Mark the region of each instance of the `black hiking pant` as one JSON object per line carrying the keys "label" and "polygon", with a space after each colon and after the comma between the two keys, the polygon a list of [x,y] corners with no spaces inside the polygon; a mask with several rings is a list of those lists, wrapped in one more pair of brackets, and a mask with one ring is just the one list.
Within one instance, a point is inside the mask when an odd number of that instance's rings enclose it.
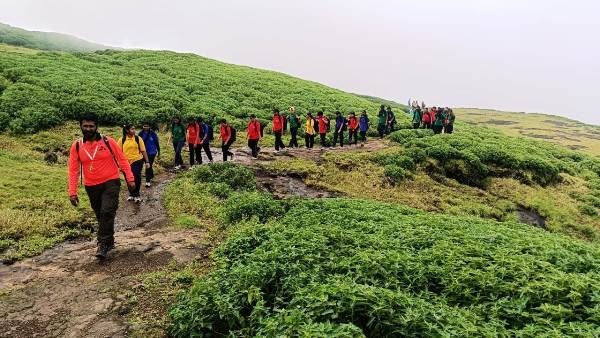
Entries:
{"label": "black hiking pant", "polygon": [[449,124],[445,125],[444,129],[444,133],[451,134],[453,133],[453,126],[452,124]]}
{"label": "black hiking pant", "polygon": [[189,144],[189,151],[190,167],[194,165],[197,161],[201,163],[201,146],[199,145]]}
{"label": "black hiking pant", "polygon": [[277,151],[280,149],[284,149],[285,147],[284,143],[282,141],[282,131],[276,131],[278,132],[274,132],[275,138],[275,150]]}
{"label": "black hiking pant", "polygon": [[432,127],[434,134],[440,134],[442,132],[443,128],[443,126],[433,125]]}
{"label": "black hiking pant", "polygon": [[385,132],[386,130],[386,126],[384,125],[378,125],[378,131],[380,139],[383,139],[384,137]]}
{"label": "black hiking pant", "polygon": [[153,167],[154,161],[156,157],[156,154],[151,154],[153,155],[148,154],[149,164],[150,162],[150,167],[145,169],[145,178],[146,182],[150,182],[154,177]]}
{"label": "black hiking pant", "polygon": [[413,129],[419,129],[420,125],[420,123],[413,123]]}
{"label": "black hiking pant", "polygon": [[118,208],[120,185],[120,179],[115,179],[93,186],[85,186],[85,189],[90,201],[91,206],[95,214],[98,223],[97,240],[98,244],[103,243],[110,245],[114,245],[114,223],[116,212]]}
{"label": "black hiking pant", "polygon": [[173,141],[174,153],[175,153],[174,166],[183,165],[183,160],[181,154],[181,152],[184,146],[184,142],[182,141]]}
{"label": "black hiking pant", "polygon": [[234,141],[230,138],[230,140],[226,143],[222,143],[222,148],[221,146],[223,157],[223,162],[226,162],[228,156],[232,157],[233,155],[234,154],[230,151],[229,150]]}
{"label": "black hiking pant", "polygon": [[341,147],[343,147],[343,142],[344,136],[343,131],[337,132],[338,131],[334,132],[333,140],[332,145],[333,146],[335,147],[338,140],[339,137],[340,148]]}
{"label": "black hiking pant", "polygon": [[140,197],[140,190],[142,179],[141,174],[142,176],[142,170],[144,166],[144,161],[145,160],[141,159],[130,164],[131,170],[134,176],[135,188],[129,191],[130,192],[130,196],[135,197]]}
{"label": "black hiking pant", "polygon": [[326,133],[321,133],[319,134],[320,136],[320,145],[321,147],[325,147],[326,141]]}
{"label": "black hiking pant", "polygon": [[257,139],[249,139],[248,142],[248,146],[251,150],[252,154],[252,157],[257,158],[258,154],[258,144],[259,140]]}
{"label": "black hiking pant", "polygon": [[297,138],[298,128],[290,128],[291,138],[288,146],[291,148],[292,147],[298,147],[298,143]]}
{"label": "black hiking pant", "polygon": [[310,149],[313,148],[314,144],[315,136],[314,134],[310,134],[306,133],[305,136],[305,144],[306,148]]}
{"label": "black hiking pant", "polygon": [[361,140],[363,143],[366,142],[366,136],[367,132],[365,131],[360,131],[361,139]]}
{"label": "black hiking pant", "polygon": [[348,144],[352,144],[353,143],[356,145],[358,141],[358,129],[353,129],[355,130],[350,129],[349,132]]}
{"label": "black hiking pant", "polygon": [[212,154],[210,148],[210,144],[207,142],[201,145],[197,145],[199,146],[197,147],[199,155],[197,156],[197,160],[199,164],[202,164],[202,158],[201,153],[202,155],[202,149],[204,150],[207,156],[208,160],[212,162],[213,161]]}

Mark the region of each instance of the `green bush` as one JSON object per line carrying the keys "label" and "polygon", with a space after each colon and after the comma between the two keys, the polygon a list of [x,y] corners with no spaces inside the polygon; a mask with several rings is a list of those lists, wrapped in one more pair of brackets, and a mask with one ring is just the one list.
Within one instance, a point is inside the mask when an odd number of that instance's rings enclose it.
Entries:
{"label": "green bush", "polygon": [[410,177],[410,172],[409,172],[405,169],[399,166],[392,164],[384,166],[384,175],[389,179],[391,183],[398,183],[405,179],[405,178]]}
{"label": "green bush", "polygon": [[231,194],[225,205],[225,215],[226,221],[230,224],[243,220],[251,219],[253,217],[257,217],[260,222],[264,222],[273,217],[280,217],[283,213],[283,209],[281,204],[278,200],[274,200],[271,195],[255,191],[250,192],[244,192]]}
{"label": "green bush", "polygon": [[8,113],[0,111],[0,132],[1,132],[7,129],[9,125],[11,117],[10,116]]}
{"label": "green bush", "polygon": [[191,175],[197,180],[201,182],[221,183],[225,184],[234,190],[256,190],[256,182],[254,174],[250,169],[244,166],[229,162],[222,162],[220,163],[216,163],[206,166],[197,166],[191,171]]}
{"label": "green bush", "polygon": [[588,215],[589,216],[597,216],[598,214],[598,213],[595,207],[592,206],[587,204],[583,204],[579,206],[579,210],[584,214]]}
{"label": "green bush", "polygon": [[440,337],[511,336],[534,337],[549,335],[591,337],[600,334],[600,251],[597,246],[515,223],[502,223],[474,218],[462,218],[418,212],[412,209],[375,202],[339,199],[298,202],[281,218],[267,224],[246,223],[215,251],[217,268],[196,281],[188,293],[182,294],[170,311],[171,321],[170,333],[176,337],[199,336],[303,336],[337,334],[350,336],[363,334],[368,337]]}

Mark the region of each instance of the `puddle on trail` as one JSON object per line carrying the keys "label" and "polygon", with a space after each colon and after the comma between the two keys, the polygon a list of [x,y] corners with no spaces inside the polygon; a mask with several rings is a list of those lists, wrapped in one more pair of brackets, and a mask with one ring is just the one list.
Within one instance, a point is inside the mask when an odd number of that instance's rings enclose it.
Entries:
{"label": "puddle on trail", "polygon": [[272,194],[275,199],[281,199],[291,197],[320,198],[330,198],[340,196],[338,194],[309,186],[300,178],[289,176],[281,176],[273,175],[260,171],[255,172],[257,182],[263,190]]}

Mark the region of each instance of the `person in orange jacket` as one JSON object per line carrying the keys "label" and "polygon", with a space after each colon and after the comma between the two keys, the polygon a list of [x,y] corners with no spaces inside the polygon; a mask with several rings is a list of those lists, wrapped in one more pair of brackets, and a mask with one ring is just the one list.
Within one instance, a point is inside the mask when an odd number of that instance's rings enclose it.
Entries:
{"label": "person in orange jacket", "polygon": [[351,144],[357,145],[358,139],[358,135],[359,123],[358,119],[355,114],[355,112],[350,112],[349,116],[348,117],[348,124],[349,134],[348,143]]}
{"label": "person in orange jacket", "polygon": [[284,127],[284,118],[280,113],[279,109],[275,108],[274,110],[273,108],[273,127],[272,129],[275,136],[275,149],[277,153],[281,148],[282,150],[286,147],[282,141],[282,135]]}
{"label": "person in orange jacket", "polygon": [[200,126],[193,117],[189,117],[187,127],[187,143],[189,148],[189,152],[190,168],[195,165],[198,160],[201,159],[201,153],[200,130]]}
{"label": "person in orange jacket", "polygon": [[78,192],[78,176],[82,175],[84,187],[89,198],[91,206],[98,222],[96,257],[101,260],[106,258],[109,251],[114,248],[114,224],[116,212],[118,208],[120,186],[119,169],[124,173],[127,184],[130,191],[135,189],[134,177],[127,158],[115,140],[98,132],[98,118],[93,114],[86,114],[79,121],[83,137],[72,144],[68,161],[68,192],[70,201],[73,206],[79,206]]}
{"label": "person in orange jacket", "polygon": [[260,123],[254,114],[251,114],[249,123],[247,129],[247,133],[248,145],[252,152],[252,156],[255,160],[258,156],[259,149],[258,144],[261,137],[261,127]]}
{"label": "person in orange jacket", "polygon": [[317,112],[318,131],[320,136],[320,144],[322,149],[325,147],[327,130],[328,128],[329,122],[328,118],[324,115],[322,111]]}

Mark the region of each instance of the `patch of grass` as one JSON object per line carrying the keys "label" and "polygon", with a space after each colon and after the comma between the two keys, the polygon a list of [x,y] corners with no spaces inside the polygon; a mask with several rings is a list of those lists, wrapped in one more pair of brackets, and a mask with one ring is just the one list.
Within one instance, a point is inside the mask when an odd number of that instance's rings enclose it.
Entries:
{"label": "patch of grass", "polygon": [[341,199],[297,202],[282,218],[266,224],[247,223],[216,250],[217,268],[195,282],[189,292],[181,296],[171,310],[170,334],[176,337],[200,335],[265,336],[302,336],[319,332],[323,335],[342,333],[374,337],[401,336],[542,336],[550,332],[560,336],[576,335],[593,336],[598,333],[597,295],[600,290],[600,252],[598,246],[514,223],[501,223],[473,218],[453,217],[420,212],[408,208],[375,202]]}

